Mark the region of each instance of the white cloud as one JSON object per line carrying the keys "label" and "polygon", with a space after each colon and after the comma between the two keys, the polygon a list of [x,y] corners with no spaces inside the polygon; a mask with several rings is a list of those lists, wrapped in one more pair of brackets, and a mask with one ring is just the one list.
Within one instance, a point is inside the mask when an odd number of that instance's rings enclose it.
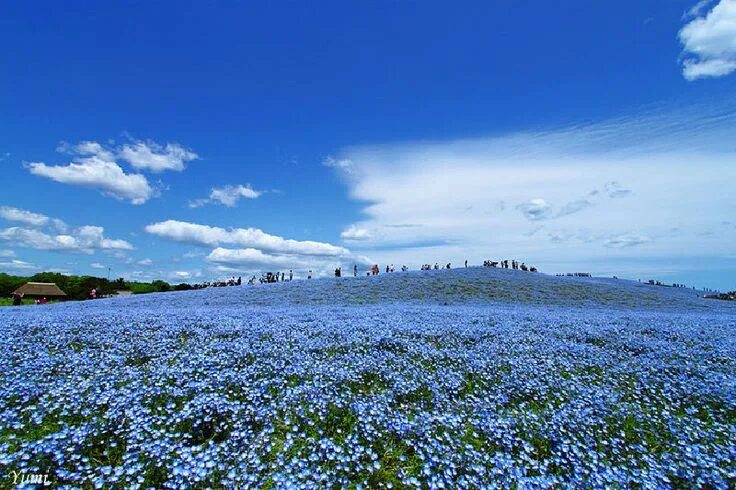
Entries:
{"label": "white cloud", "polygon": [[218,266],[217,271],[224,272],[241,273],[247,271],[261,271],[265,268],[275,268],[281,270],[306,271],[310,269],[318,274],[331,273],[335,267],[341,266],[349,269],[354,263],[362,267],[372,263],[366,256],[351,256],[337,257],[297,255],[299,254],[280,255],[265,253],[260,250],[252,248],[238,249],[230,249],[217,247],[207,256],[206,260]]}
{"label": "white cloud", "polygon": [[683,20],[687,20],[692,18],[701,16],[707,7],[712,4],[714,0],[700,0],[683,15]]}
{"label": "white cloud", "polygon": [[542,220],[550,217],[552,207],[548,202],[541,198],[535,198],[517,205],[517,209],[522,212],[527,219],[535,221],[536,220]]}
{"label": "white cloud", "polygon": [[517,209],[528,219],[532,221],[538,221],[557,218],[573,214],[593,206],[593,203],[587,199],[580,199],[568,202],[555,211],[553,206],[545,200],[541,198],[535,198],[517,205]]}
{"label": "white cloud", "polygon": [[[341,158],[352,161],[350,173],[343,173],[351,197],[362,204],[365,218],[346,226],[345,230],[373,230],[353,245],[354,253],[367,252],[380,263],[461,263],[466,258],[519,258],[539,266],[581,262],[610,271],[610,256],[624,259],[644,252],[663,259],[682,255],[684,251],[706,250],[713,258],[731,252],[736,241],[735,229],[719,225],[736,206],[736,171],[729,142],[736,140],[736,114],[725,105],[713,112],[705,108],[690,108],[544,132],[442,142],[352,147],[341,151]],[[705,229],[723,229],[718,236],[698,236]],[[393,226],[398,223],[411,223],[411,228]],[[669,231],[677,226],[681,231],[675,236]]]}
{"label": "white cloud", "polygon": [[93,268],[98,269],[104,269],[107,267],[103,264],[99,263],[92,263],[89,265]]}
{"label": "white cloud", "polygon": [[[354,255],[346,248],[322,242],[293,240],[271,235],[254,228],[233,228],[229,229],[179,221],[169,220],[163,222],[151,224],[146,227],[147,232],[166,239],[213,248],[204,260],[213,265],[215,272],[229,272],[243,274],[257,274],[265,269],[275,269],[299,271],[313,270],[315,274],[326,273],[339,266],[350,267],[354,264],[368,264],[370,259],[362,255]],[[189,258],[196,256],[190,253],[185,256]]]}
{"label": "white cloud", "polygon": [[631,190],[626,188],[616,181],[612,181],[605,184],[604,188],[606,192],[610,198],[619,198],[624,197],[630,194]]}
{"label": "white cloud", "polygon": [[73,147],[64,146],[60,149],[76,154],[75,158],[70,164],[55,166],[39,162],[32,162],[27,165],[32,174],[48,178],[60,183],[98,189],[104,194],[112,196],[118,199],[127,200],[134,204],[142,204],[155,195],[155,191],[149,184],[145,176],[138,174],[128,174],[115,162],[113,154],[95,142],[83,142]]}
{"label": "white cloud", "polygon": [[10,260],[12,261],[0,262],[0,269],[13,270],[24,270],[39,269],[36,265],[23,261],[19,260]]}
{"label": "white cloud", "polygon": [[190,272],[184,271],[175,271],[174,276],[180,279],[187,279],[191,278],[192,274]]}
{"label": "white cloud", "polygon": [[49,218],[44,215],[35,213],[25,210],[7,206],[0,206],[0,218],[10,221],[20,222],[34,226],[42,226],[49,222]]}
{"label": "white cloud", "polygon": [[350,241],[358,241],[367,240],[371,238],[371,233],[368,229],[359,227],[353,224],[342,231],[340,235],[342,239]]}
{"label": "white cloud", "polygon": [[137,261],[138,266],[139,265],[145,266],[149,266],[153,264],[153,261],[150,259],[144,259]]}
{"label": "white cloud", "polygon": [[326,243],[311,241],[300,241],[288,239],[268,234],[259,229],[253,228],[233,228],[229,229],[173,220],[166,221],[147,225],[145,229],[150,234],[175,241],[189,243],[203,246],[216,247],[224,244],[256,249],[277,254],[292,254],[322,256],[340,256],[349,255],[349,250]]}
{"label": "white cloud", "polygon": [[115,251],[132,250],[133,246],[125,240],[111,239],[104,236],[104,227],[87,225],[72,229],[60,220],[50,218],[28,211],[4,207],[0,209],[10,209],[8,216],[29,224],[47,224],[49,229],[27,228],[18,226],[0,229],[0,240],[10,242],[15,246],[43,250],[66,251],[73,252],[92,253],[96,250]]}
{"label": "white cloud", "polygon": [[679,39],[683,46],[682,58],[683,68],[683,75],[688,81],[708,77],[720,77],[731,73],[736,70],[736,0],[720,0],[705,16],[701,16],[703,10],[709,3],[700,1],[690,12],[695,18],[686,24],[679,32]]}
{"label": "white cloud", "polygon": [[219,247],[213,250],[207,257],[208,261],[222,265],[256,267],[265,265],[270,266],[277,266],[295,268],[304,264],[301,258],[289,255],[270,255],[254,248],[238,249],[227,249]]}
{"label": "white cloud", "polygon": [[175,143],[170,143],[163,146],[151,141],[136,141],[135,143],[123,145],[118,152],[120,158],[128,162],[135,168],[149,170],[156,173],[168,170],[181,171],[185,169],[185,163],[199,158],[197,154],[186,149],[180,145]]}
{"label": "white cloud", "polygon": [[106,239],[103,235],[103,227],[84,226],[75,230],[75,235],[64,234],[54,235],[38,230],[19,227],[12,227],[0,230],[0,240],[11,242],[15,246],[43,250],[92,253],[96,250],[131,250],[134,246],[123,240]]}
{"label": "white cloud", "polygon": [[590,200],[586,199],[581,199],[569,202],[566,204],[558,211],[556,216],[559,217],[565,216],[576,213],[593,206],[593,204]]}
{"label": "white cloud", "polygon": [[209,203],[219,203],[228,207],[234,207],[241,198],[251,199],[255,199],[261,196],[263,192],[255,190],[249,185],[239,185],[235,186],[229,185],[219,188],[212,188],[208,199],[198,199],[190,202],[189,207],[193,208],[200,207]]}
{"label": "white cloud", "polygon": [[623,234],[611,238],[605,241],[605,246],[613,248],[622,248],[631,247],[639,245],[650,242],[651,240],[650,238],[645,236],[634,234]]}
{"label": "white cloud", "polygon": [[16,253],[12,250],[0,250],[0,257],[15,257]]}
{"label": "white cloud", "polygon": [[323,165],[329,167],[338,169],[343,171],[349,173],[353,165],[353,163],[350,159],[346,158],[342,158],[338,159],[331,156],[327,156],[323,161]]}

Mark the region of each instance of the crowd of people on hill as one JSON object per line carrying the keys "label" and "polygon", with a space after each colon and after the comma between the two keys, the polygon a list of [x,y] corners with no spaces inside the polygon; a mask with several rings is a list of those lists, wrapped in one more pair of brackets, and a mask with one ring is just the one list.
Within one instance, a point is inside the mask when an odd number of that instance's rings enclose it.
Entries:
{"label": "crowd of people on hill", "polygon": [[[259,279],[254,275],[247,283],[252,285],[258,283],[271,283],[289,281],[293,280],[294,276],[293,271],[289,270],[288,276],[283,272],[264,272]],[[514,260],[508,260],[494,261],[486,260],[483,264],[484,267],[498,267],[517,270],[533,272],[537,272],[536,267],[528,267],[525,263]],[[375,276],[380,274],[382,270],[386,273],[395,273],[397,269],[394,264],[387,264],[384,269],[377,264],[373,264],[366,272],[366,276]],[[443,266],[436,262],[433,264],[423,264],[419,269],[425,271],[445,269],[452,269],[452,264],[448,263]],[[338,278],[343,277],[345,273],[342,267],[340,265],[334,269],[334,277]],[[360,275],[358,264],[354,264],[352,270],[354,278]],[[403,265],[397,270],[404,272],[409,271],[409,266]],[[307,275],[307,280],[312,279],[313,272],[310,268]],[[468,268],[468,260],[464,260],[464,267]],[[240,277],[237,283],[239,285]]]}
{"label": "crowd of people on hill", "polygon": [[[484,267],[489,267],[494,268],[498,267],[508,269],[525,271],[532,272],[538,272],[537,268],[532,266],[527,266],[524,262],[520,262],[515,260],[503,260],[497,261],[489,260],[485,260],[483,264]],[[467,266],[467,260],[466,262],[466,268]]]}
{"label": "crowd of people on hill", "polygon": [[[423,264],[420,269],[420,270],[425,271],[432,270],[447,269],[451,269],[451,263],[447,263],[445,266],[441,266],[436,262],[433,267],[431,264]],[[466,262],[466,268],[467,266],[467,260]]]}
{"label": "crowd of people on hill", "polygon": [[[267,283],[284,282],[293,280],[293,270],[289,270],[288,279],[285,272],[268,272],[262,273],[261,278],[256,278],[255,274],[249,281],[248,279],[248,284],[254,284],[258,282],[263,283]],[[311,269],[310,274],[309,278],[311,278]]]}

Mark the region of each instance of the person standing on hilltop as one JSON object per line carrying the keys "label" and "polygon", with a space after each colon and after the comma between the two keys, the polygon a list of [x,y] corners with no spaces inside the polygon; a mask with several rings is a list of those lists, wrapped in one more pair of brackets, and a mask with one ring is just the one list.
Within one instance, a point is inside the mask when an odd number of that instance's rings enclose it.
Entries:
{"label": "person standing on hilltop", "polygon": [[355,263],[354,268],[354,277],[357,277],[358,273],[357,263],[356,265]]}
{"label": "person standing on hilltop", "polygon": [[290,270],[289,275],[289,281],[292,281],[293,277],[293,272],[294,271]]}
{"label": "person standing on hilltop", "polygon": [[466,269],[468,266],[468,261],[467,258],[464,262],[464,265]]}

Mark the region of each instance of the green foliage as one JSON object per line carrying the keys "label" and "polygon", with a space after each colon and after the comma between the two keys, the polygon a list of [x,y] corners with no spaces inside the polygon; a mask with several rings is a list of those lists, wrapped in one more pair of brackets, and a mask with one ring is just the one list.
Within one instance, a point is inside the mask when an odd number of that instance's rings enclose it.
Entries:
{"label": "green foliage", "polygon": [[[16,276],[0,272],[0,306],[8,306],[12,304],[11,294],[19,287],[28,282],[37,282],[54,283],[67,294],[65,300],[83,300],[88,298],[91,290],[96,289],[98,297],[115,294],[118,290],[128,290],[135,294],[155,292],[164,292],[174,290],[183,290],[192,288],[187,284],[181,284],[173,287],[165,281],[157,280],[151,283],[135,282],[128,282],[121,278],[113,280],[90,276],[82,276],[68,275],[52,272],[44,272],[29,276]],[[22,304],[32,304],[34,300],[25,297]]]}

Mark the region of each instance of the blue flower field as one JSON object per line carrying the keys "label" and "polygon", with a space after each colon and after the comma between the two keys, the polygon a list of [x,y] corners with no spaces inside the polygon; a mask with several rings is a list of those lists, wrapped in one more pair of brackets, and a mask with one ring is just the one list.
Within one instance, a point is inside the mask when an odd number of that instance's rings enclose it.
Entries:
{"label": "blue flower field", "polygon": [[736,488],[736,306],[703,298],[700,292],[611,279],[556,277],[510,270],[472,268],[302,281],[0,309],[0,464],[3,473],[48,474],[57,488]]}

